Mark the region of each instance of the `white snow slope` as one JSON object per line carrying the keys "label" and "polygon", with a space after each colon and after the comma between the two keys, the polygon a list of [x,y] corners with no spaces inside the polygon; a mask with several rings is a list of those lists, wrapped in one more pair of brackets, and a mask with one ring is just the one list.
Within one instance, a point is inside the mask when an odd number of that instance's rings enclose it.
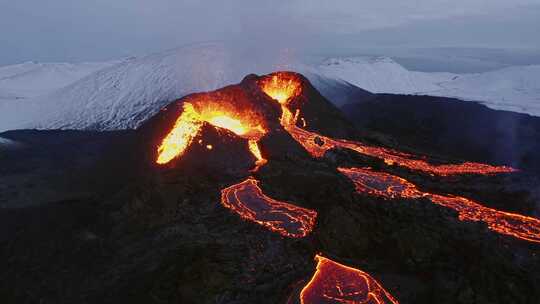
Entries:
{"label": "white snow slope", "polygon": [[117,63],[115,60],[110,62],[86,63],[71,64],[67,63],[41,63],[29,62],[13,65],[0,67],[0,99],[6,99],[13,100],[34,97],[45,94],[65,86],[87,75],[99,70]]}
{"label": "white snow slope", "polygon": [[325,76],[347,81],[359,87],[375,93],[422,94],[450,97],[480,102],[491,108],[531,114],[540,117],[540,65],[510,67],[488,72],[469,74],[433,73],[410,71],[389,58],[383,57],[356,57],[352,58],[335,58],[327,59],[315,69]]}
{"label": "white snow slope", "polygon": [[[368,57],[329,59],[318,66],[273,62],[252,53],[239,53],[221,44],[210,43],[185,47],[139,58],[133,58],[114,63],[96,64],[81,67],[80,71],[72,65],[58,65],[46,72],[19,72],[36,70],[28,67],[36,64],[25,64],[0,68],[0,131],[28,128],[49,129],[91,129],[106,130],[135,128],[169,102],[191,93],[216,89],[226,85],[239,82],[248,73],[264,74],[277,70],[295,70],[305,74],[324,95],[332,95],[343,87],[350,89],[348,82],[372,92],[381,93],[426,94],[455,97],[483,102],[490,107],[540,115],[540,66],[513,67],[487,73],[469,74],[431,73],[409,71],[390,59]],[[65,70],[71,70],[65,67],[72,67],[71,77]],[[68,83],[59,89],[52,88]],[[42,96],[39,92],[48,92]],[[21,96],[26,99],[15,99]]]}

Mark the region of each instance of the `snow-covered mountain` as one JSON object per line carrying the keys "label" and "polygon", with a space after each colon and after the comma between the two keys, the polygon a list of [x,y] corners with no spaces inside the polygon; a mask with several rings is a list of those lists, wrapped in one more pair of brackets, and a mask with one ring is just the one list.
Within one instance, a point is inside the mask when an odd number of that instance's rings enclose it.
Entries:
{"label": "snow-covered mountain", "polygon": [[540,115],[540,66],[530,66],[507,68],[501,70],[475,74],[432,73],[409,71],[388,57],[332,58],[310,66],[297,62],[284,64],[278,61],[273,61],[253,53],[243,53],[220,43],[209,43],[190,46],[141,57],[131,58],[115,62],[88,64],[42,64],[28,63],[0,68],[0,131],[27,128],[97,129],[104,130],[135,128],[169,102],[191,93],[216,89],[226,85],[239,82],[248,73],[263,74],[278,70],[293,70],[305,74],[319,91],[334,103],[340,105],[360,99],[370,94],[360,88],[377,93],[425,94],[454,97],[482,102],[490,107]]}
{"label": "snow-covered mountain", "polygon": [[426,91],[425,93],[432,95],[461,98],[460,99],[477,101],[491,108],[531,114],[531,115],[540,116],[540,65],[533,65],[529,66],[510,67],[488,72],[471,74],[457,75],[450,80],[438,83],[441,88],[433,91]]}
{"label": "snow-covered mountain", "polygon": [[[222,44],[205,44],[186,47],[138,58],[132,58],[100,70],[51,93],[21,102],[0,102],[0,130],[28,128],[92,129],[105,130],[135,128],[146,119],[152,116],[166,104],[185,95],[195,92],[213,90],[229,84],[238,82],[249,73],[263,74],[282,69],[290,69],[290,66],[284,66],[278,62],[267,61],[251,56],[249,60]],[[363,91],[341,80],[328,79],[322,76],[312,74],[307,67],[297,64],[295,69],[310,75],[321,92],[335,95],[344,86],[350,92],[339,102],[346,103],[348,97]]]}
{"label": "snow-covered mountain", "polygon": [[29,62],[13,65],[0,67],[0,99],[7,99],[12,100],[29,98],[39,96],[48,93],[65,86],[96,71],[117,63],[117,61],[109,62],[83,63],[72,64],[68,63],[43,63]]}
{"label": "snow-covered mountain", "polygon": [[491,108],[526,113],[533,115],[540,116],[540,65],[510,67],[488,72],[469,74],[433,73],[409,71],[388,57],[355,57],[351,58],[332,58],[324,61],[315,69],[327,77],[344,80],[369,91],[376,93],[423,94],[450,97],[480,102]]}
{"label": "snow-covered mountain", "polygon": [[345,80],[357,86],[374,93],[399,93],[412,94],[416,92],[429,91],[439,89],[436,83],[451,79],[453,75],[449,73],[429,73],[409,71],[388,57],[352,57],[350,58],[332,58],[324,60],[316,69],[320,73],[328,77]]}

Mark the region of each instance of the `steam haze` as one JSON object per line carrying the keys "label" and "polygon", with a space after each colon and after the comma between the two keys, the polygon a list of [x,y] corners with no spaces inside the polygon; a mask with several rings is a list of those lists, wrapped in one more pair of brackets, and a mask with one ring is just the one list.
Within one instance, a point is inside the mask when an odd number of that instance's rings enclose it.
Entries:
{"label": "steam haze", "polygon": [[538,21],[540,17],[540,0],[462,0],[452,1],[440,0],[396,1],[382,0],[356,1],[352,0],[338,1],[306,0],[286,1],[199,1],[157,0],[153,1],[131,0],[107,1],[103,0],[89,1],[56,0],[46,1],[28,0],[14,1],[0,0],[0,65],[11,64],[29,60],[46,61],[84,61],[103,60],[132,55],[139,55],[188,44],[207,41],[225,41],[254,52],[264,50],[269,53],[306,52],[330,47],[335,48],[386,47],[395,48],[411,46],[435,47],[444,46],[471,46],[513,48],[539,48]]}

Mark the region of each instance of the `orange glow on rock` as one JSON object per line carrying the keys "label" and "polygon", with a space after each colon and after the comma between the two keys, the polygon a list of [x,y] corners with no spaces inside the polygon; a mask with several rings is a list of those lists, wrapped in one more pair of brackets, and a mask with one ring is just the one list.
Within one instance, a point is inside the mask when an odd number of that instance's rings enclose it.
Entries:
{"label": "orange glow on rock", "polygon": [[312,278],[302,290],[300,294],[300,299],[302,304],[334,304],[338,303],[349,304],[359,304],[363,303],[380,304],[398,304],[398,301],[391,296],[379,283],[368,274],[360,270],[340,264],[322,256],[316,255],[315,259],[317,263],[316,271]]}
{"label": "orange glow on rock", "polygon": [[300,238],[306,236],[313,230],[317,214],[316,211],[300,207],[273,199],[263,194],[262,190],[258,185],[258,181],[251,177],[244,181],[226,188],[221,191],[221,201],[222,205],[238,214],[244,219],[254,222],[263,226],[286,237]]}
{"label": "orange glow on rock", "polygon": [[262,154],[259,148],[258,143],[256,140],[249,140],[248,145],[249,145],[249,149],[253,155],[257,158],[256,167],[254,171],[255,171],[261,166],[265,164],[266,164],[267,160],[263,158]]}
{"label": "orange glow on rock", "polygon": [[480,221],[486,223],[489,229],[498,233],[511,236],[531,242],[540,243],[540,220],[534,218],[512,213],[500,211],[486,207],[472,200],[460,196],[442,195],[421,191],[412,183],[402,178],[381,172],[376,172],[368,169],[356,168],[338,168],[338,170],[352,180],[355,186],[357,192],[389,198],[427,198],[434,203],[454,210],[458,212],[460,221]]}

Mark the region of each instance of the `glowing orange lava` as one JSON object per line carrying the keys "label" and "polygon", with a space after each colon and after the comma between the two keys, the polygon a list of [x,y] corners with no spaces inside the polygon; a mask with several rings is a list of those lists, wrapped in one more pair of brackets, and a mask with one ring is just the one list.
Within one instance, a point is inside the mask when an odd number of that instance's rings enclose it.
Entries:
{"label": "glowing orange lava", "polygon": [[[515,171],[513,168],[468,162],[460,164],[434,165],[412,155],[385,148],[368,146],[358,142],[330,138],[301,128],[296,125],[299,119],[306,125],[305,119],[301,118],[299,110],[294,113],[287,107],[290,101],[302,93],[302,82],[297,74],[280,72],[262,79],[259,83],[262,90],[281,105],[282,113],[280,121],[283,127],[314,157],[322,157],[327,150],[338,147],[350,149],[359,153],[384,160],[389,165],[393,164],[435,175],[445,176],[459,174],[490,174],[511,172]],[[266,162],[262,156],[256,142],[266,131],[262,126],[250,117],[241,114],[232,107],[226,107],[214,100],[205,100],[193,104],[186,102],[183,111],[170,132],[163,140],[158,149],[157,164],[165,164],[182,155],[199,131],[203,122],[207,122],[217,127],[228,129],[238,135],[250,140],[249,145],[250,150],[257,159],[257,168]]]}
{"label": "glowing orange lava", "polygon": [[[263,79],[260,84],[262,91],[281,104],[282,111],[281,124],[291,135],[294,139],[298,142],[314,157],[322,157],[326,151],[337,147],[350,149],[359,153],[380,159],[389,165],[395,164],[410,169],[424,172],[435,175],[445,176],[461,174],[492,174],[514,172],[515,169],[505,166],[493,166],[484,164],[469,162],[458,164],[435,165],[431,164],[424,160],[415,157],[409,154],[385,148],[370,146],[357,142],[340,139],[334,139],[312,132],[303,129],[297,126],[300,114],[298,109],[294,113],[287,107],[290,100],[299,95],[302,91],[302,84],[299,78],[295,74],[282,72]],[[306,124],[305,119],[301,118],[302,124],[305,128]]]}
{"label": "glowing orange lava", "polygon": [[181,156],[186,149],[191,143],[193,139],[198,133],[202,125],[202,122],[199,118],[199,114],[196,112],[191,104],[187,103],[183,107],[183,112],[176,122],[173,128],[163,140],[161,144],[158,148],[158,157],[156,161],[159,164],[166,164],[176,157]]}
{"label": "glowing orange lava", "polygon": [[[183,103],[183,112],[177,120],[172,129],[164,139],[158,149],[158,155],[156,163],[161,164],[165,164],[176,158],[181,156],[192,142],[194,137],[198,134],[204,121],[216,127],[229,130],[238,135],[249,140],[249,147],[251,151],[257,159],[259,164],[264,160],[258,149],[256,141],[267,132],[261,125],[247,117],[243,117],[238,113],[213,101],[207,101],[197,109],[194,104],[187,102]],[[206,147],[210,150],[213,148],[208,146]],[[257,149],[252,148],[257,147]]]}
{"label": "glowing orange lava", "polygon": [[259,167],[260,167],[267,163],[267,160],[263,158],[262,154],[259,148],[258,143],[256,140],[249,140],[248,145],[249,143],[249,149],[254,156],[255,156],[257,160],[256,165],[256,169],[255,167],[254,171],[257,171]]}
{"label": "glowing orange lava", "polygon": [[260,83],[261,89],[269,96],[273,99],[277,100],[280,104],[285,105],[292,97],[300,95],[302,87],[299,78],[295,75],[291,73],[282,72],[278,72],[269,77],[262,79]]}
{"label": "glowing orange lava", "polygon": [[462,174],[482,174],[484,175],[515,172],[516,170],[510,167],[504,166],[494,166],[480,163],[468,162],[457,164],[434,165],[424,160],[416,158],[412,155],[386,148],[369,146],[361,143],[340,139],[334,139],[312,132],[297,127],[294,118],[299,116],[287,114],[288,117],[293,117],[291,120],[293,124],[284,125],[285,129],[314,157],[321,157],[329,150],[336,147],[349,149],[365,155],[381,159],[388,165],[395,164],[412,170],[421,171],[429,174],[441,176],[446,176]]}
{"label": "glowing orange lava", "polygon": [[486,207],[472,200],[463,197],[447,195],[442,195],[425,192],[420,191],[414,184],[402,178],[385,173],[359,168],[338,168],[339,171],[348,177],[353,181],[358,192],[390,198],[419,198],[424,197],[430,199],[433,203],[456,210],[459,215],[459,219],[463,221],[481,221],[486,223],[490,229],[496,232],[536,243],[540,243],[540,220],[522,215],[500,211]]}
{"label": "glowing orange lava", "polygon": [[393,304],[398,304],[398,301],[391,296],[379,283],[368,274],[360,270],[340,264],[317,254],[315,258],[317,262],[316,272],[308,283],[302,290],[300,294],[300,299],[302,304],[334,304],[338,303],[349,304],[359,304],[363,303],[380,304],[386,303]]}
{"label": "glowing orange lava", "polygon": [[317,213],[312,210],[299,207],[288,203],[275,200],[265,195],[258,185],[258,181],[251,177],[244,181],[226,188],[221,191],[221,203],[226,207],[232,210],[245,219],[259,224],[275,232],[287,237],[299,238],[307,236],[314,228]]}

